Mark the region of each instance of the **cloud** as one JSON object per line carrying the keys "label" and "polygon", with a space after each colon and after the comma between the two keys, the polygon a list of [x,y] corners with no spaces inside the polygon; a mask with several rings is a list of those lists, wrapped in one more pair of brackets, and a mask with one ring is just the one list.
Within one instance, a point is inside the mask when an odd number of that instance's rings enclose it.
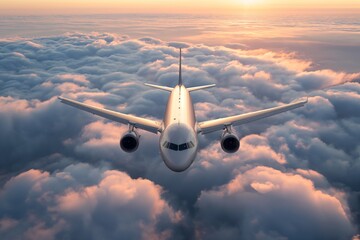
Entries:
{"label": "cloud", "polygon": [[[0,119],[1,183],[0,230],[8,239],[23,233],[40,238],[66,238],[69,233],[88,238],[90,233],[99,238],[116,238],[112,233],[123,233],[132,238],[138,238],[146,234],[155,238],[169,238],[190,239],[222,236],[230,238],[239,235],[252,239],[290,239],[302,230],[309,239],[329,234],[351,236],[356,234],[355,226],[359,223],[360,207],[358,203],[360,184],[359,116],[358,112],[360,87],[357,81],[360,74],[311,69],[311,61],[298,59],[295,54],[270,51],[165,41],[153,38],[132,39],[126,36],[104,33],[81,34],[77,33],[50,37],[1,41],[4,65],[0,64]],[[145,87],[144,82],[173,86],[178,82],[178,48],[183,46],[183,79],[186,86],[216,83],[216,88],[192,93],[197,117],[199,121],[243,113],[280,105],[309,94],[309,103],[303,108],[235,128],[241,138],[240,150],[232,155],[222,152],[219,142],[221,132],[200,136],[200,151],[193,165],[185,172],[176,174],[167,169],[160,157],[157,136],[142,131],[139,149],[133,155],[122,152],[119,147],[119,141],[127,126],[105,120],[64,105],[57,100],[57,96],[62,95],[85,102],[123,112],[160,120],[163,116],[168,93]],[[338,226],[322,233],[318,230],[330,223]],[[288,225],[284,224],[285,209],[290,209]],[[235,184],[242,186],[229,194],[228,189]],[[322,87],[339,83],[345,84],[326,89]],[[115,210],[124,211],[124,220]],[[128,201],[126,196],[131,196],[134,202]],[[277,208],[262,209],[272,205]],[[302,190],[295,193],[291,188]],[[237,205],[234,199],[238,199],[241,204]]]}
{"label": "cloud", "polygon": [[201,239],[217,239],[224,236],[228,239],[314,239],[330,238],[339,239],[350,239],[354,233],[354,229],[349,218],[348,209],[344,208],[343,193],[331,188],[329,189],[315,188],[312,182],[305,177],[295,173],[284,173],[268,167],[256,167],[247,171],[240,173],[229,183],[214,190],[202,192],[197,203],[199,210],[197,217],[197,231]]}
{"label": "cloud", "polygon": [[0,192],[0,218],[2,239],[20,238],[25,239],[49,239],[66,238],[95,239],[102,237],[109,239],[115,239],[121,236],[128,239],[167,239],[172,236],[174,227],[182,221],[182,213],[173,209],[167,201],[163,199],[161,187],[146,179],[132,179],[125,173],[114,170],[97,169],[85,164],[68,165],[64,170],[52,174],[38,170],[30,170],[22,173],[8,181]]}

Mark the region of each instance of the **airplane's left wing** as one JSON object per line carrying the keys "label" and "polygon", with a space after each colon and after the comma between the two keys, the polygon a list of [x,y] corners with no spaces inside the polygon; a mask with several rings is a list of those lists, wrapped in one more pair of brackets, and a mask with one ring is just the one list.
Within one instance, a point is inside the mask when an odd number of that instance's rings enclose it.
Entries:
{"label": "airplane's left wing", "polygon": [[87,104],[82,103],[77,101],[62,97],[58,97],[62,103],[72,106],[77,108],[94,114],[103,117],[107,119],[126,124],[130,124],[138,128],[154,133],[161,132],[162,123],[157,121],[152,120],[134,116],[102,108],[97,107]]}
{"label": "airplane's left wing", "polygon": [[202,122],[198,123],[198,132],[204,134],[219,130],[224,129],[228,126],[234,126],[239,125],[257,120],[271,116],[290,110],[300,107],[304,106],[307,102],[307,97],[306,99],[297,101],[281,106],[271,108],[263,110],[228,117],[212,120]]}

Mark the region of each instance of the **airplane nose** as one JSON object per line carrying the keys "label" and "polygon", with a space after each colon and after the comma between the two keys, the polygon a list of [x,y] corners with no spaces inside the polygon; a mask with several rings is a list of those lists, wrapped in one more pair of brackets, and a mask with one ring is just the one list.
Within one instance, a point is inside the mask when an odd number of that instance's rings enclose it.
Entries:
{"label": "airplane nose", "polygon": [[160,151],[163,159],[167,167],[172,170],[176,172],[181,172],[187,170],[193,162],[195,158],[197,150],[197,141],[196,134],[192,128],[184,124],[171,124],[163,131],[159,141],[160,147]]}
{"label": "airplane nose", "polygon": [[177,172],[181,172],[184,171],[190,167],[194,160],[195,159],[196,151],[192,150],[185,151],[183,152],[174,152],[170,150],[166,149],[167,150],[162,151],[162,156],[167,167],[173,171]]}

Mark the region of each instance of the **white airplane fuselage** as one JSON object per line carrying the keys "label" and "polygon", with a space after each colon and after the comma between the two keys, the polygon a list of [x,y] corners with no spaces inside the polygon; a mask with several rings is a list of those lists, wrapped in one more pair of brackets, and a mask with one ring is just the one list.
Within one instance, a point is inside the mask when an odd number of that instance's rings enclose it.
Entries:
{"label": "white airplane fuselage", "polygon": [[193,162],[196,156],[198,145],[195,114],[190,94],[184,85],[181,84],[176,86],[170,94],[167,105],[163,124],[163,130],[162,130],[159,143],[160,151],[163,160],[167,167],[174,171],[179,172],[186,170]]}

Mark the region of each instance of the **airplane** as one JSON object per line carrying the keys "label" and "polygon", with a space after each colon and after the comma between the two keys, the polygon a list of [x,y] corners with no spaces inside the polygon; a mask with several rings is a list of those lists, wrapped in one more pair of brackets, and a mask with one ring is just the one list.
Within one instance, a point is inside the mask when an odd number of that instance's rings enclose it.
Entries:
{"label": "airplane", "polygon": [[222,130],[220,143],[223,150],[228,153],[233,153],[237,152],[240,146],[240,141],[233,127],[239,125],[251,122],[303,106],[308,102],[308,98],[301,100],[296,100],[288,104],[248,113],[241,114],[207,121],[197,122],[190,93],[196,91],[205,89],[216,86],[213,84],[186,88],[183,83],[182,78],[181,48],[180,50],[179,65],[179,75],[178,84],[174,87],[161,86],[147,83],[145,85],[161,90],[166,91],[170,93],[168,100],[164,117],[162,121],[157,121],[118,112],[94,106],[63,97],[59,96],[61,102],[71,106],[102,117],[111,120],[128,125],[128,130],[120,139],[120,146],[123,151],[130,153],[136,151],[139,145],[140,136],[137,129],[141,129],[156,134],[160,133],[159,146],[161,156],[166,166],[171,170],[175,172],[182,172],[189,168],[193,163],[198,151],[198,135],[212,132]]}

